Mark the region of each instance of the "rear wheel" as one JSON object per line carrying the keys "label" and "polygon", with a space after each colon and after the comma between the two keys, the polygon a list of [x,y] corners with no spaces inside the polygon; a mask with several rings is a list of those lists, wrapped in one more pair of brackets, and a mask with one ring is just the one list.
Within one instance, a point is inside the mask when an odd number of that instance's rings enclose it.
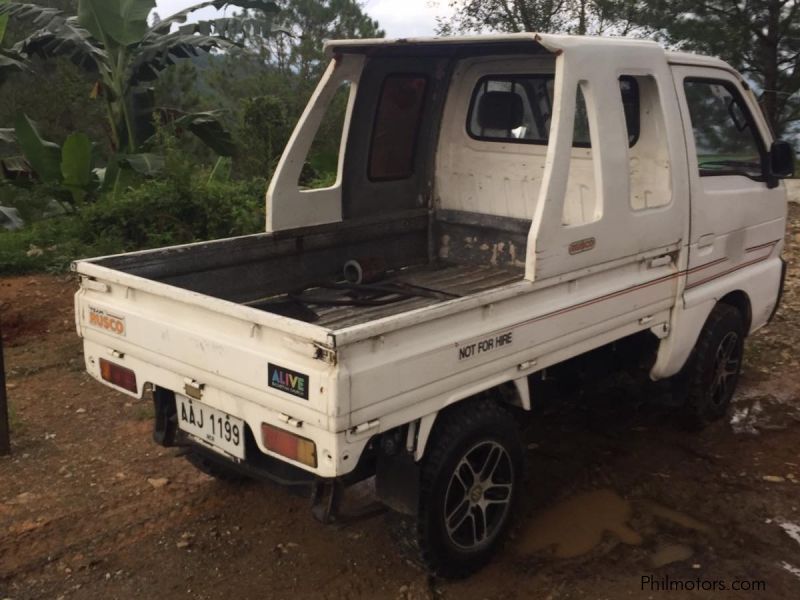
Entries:
{"label": "rear wheel", "polygon": [[718,304],[712,311],[704,326],[691,357],[678,380],[680,393],[684,396],[683,415],[685,422],[690,428],[699,429],[723,417],[727,412],[738,381],[742,365],[745,334],[744,322],[740,313],[736,308],[726,304]]}
{"label": "rear wheel", "polygon": [[463,577],[477,570],[490,560],[510,523],[522,475],[524,454],[518,428],[511,414],[502,406],[489,400],[470,403],[442,416],[423,458],[419,508],[416,531],[416,542],[423,562],[432,573],[446,577]]}

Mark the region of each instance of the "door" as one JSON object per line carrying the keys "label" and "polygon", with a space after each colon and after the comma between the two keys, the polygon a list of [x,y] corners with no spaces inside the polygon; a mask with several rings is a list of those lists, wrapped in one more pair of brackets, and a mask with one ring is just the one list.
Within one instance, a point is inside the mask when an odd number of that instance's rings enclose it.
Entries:
{"label": "door", "polygon": [[783,219],[785,211],[785,196],[781,188],[769,189],[763,173],[771,137],[762,115],[752,96],[742,85],[734,74],[721,69],[679,66],[673,69],[676,87],[679,94],[686,139],[691,193],[690,242],[687,290],[708,283],[768,257],[772,249],[783,237]]}

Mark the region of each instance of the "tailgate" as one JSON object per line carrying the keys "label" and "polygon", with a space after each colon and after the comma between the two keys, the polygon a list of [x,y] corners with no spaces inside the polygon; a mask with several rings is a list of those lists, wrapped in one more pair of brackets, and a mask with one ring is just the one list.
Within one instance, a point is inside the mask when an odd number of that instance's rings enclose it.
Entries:
{"label": "tailgate", "polygon": [[[117,355],[127,355],[158,370],[166,370],[208,388],[220,390],[330,431],[342,430],[347,424],[335,417],[348,414],[347,407],[338,406],[338,374],[326,329],[99,266],[90,262],[78,262],[72,268],[81,275],[81,287],[76,296],[76,322],[79,334],[95,348]],[[144,383],[153,383],[146,372],[137,376],[140,395]]]}

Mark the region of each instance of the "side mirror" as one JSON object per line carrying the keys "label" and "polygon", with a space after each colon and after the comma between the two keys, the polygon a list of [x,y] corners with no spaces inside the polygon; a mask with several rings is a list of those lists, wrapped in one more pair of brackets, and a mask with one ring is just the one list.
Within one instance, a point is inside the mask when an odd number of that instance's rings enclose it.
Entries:
{"label": "side mirror", "polygon": [[791,144],[785,141],[778,140],[772,143],[769,154],[769,162],[770,176],[776,179],[793,177],[795,168],[795,157],[793,148]]}

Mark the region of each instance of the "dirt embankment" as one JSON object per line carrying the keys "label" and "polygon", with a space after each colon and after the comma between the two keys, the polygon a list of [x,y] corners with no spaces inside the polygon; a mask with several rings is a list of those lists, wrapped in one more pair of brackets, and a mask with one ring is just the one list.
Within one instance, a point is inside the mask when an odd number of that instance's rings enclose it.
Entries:
{"label": "dirt embankment", "polygon": [[[523,515],[494,563],[465,582],[432,581],[398,551],[398,543],[384,516],[326,527],[310,519],[307,499],[267,483],[230,487],[196,473],[176,451],[161,449],[150,441],[151,407],[99,385],[85,375],[72,319],[73,280],[69,277],[28,277],[0,280],[0,294],[13,425],[13,456],[0,459],[0,598],[258,598],[588,598],[659,597],[658,586],[670,580],[714,586],[718,592],[688,591],[670,593],[669,598],[794,598],[800,586],[800,359],[800,206],[794,205],[787,254],[791,260],[784,305],[773,324],[749,340],[745,375],[731,418],[697,435],[680,431],[667,410],[653,404],[646,389],[621,379],[598,383],[569,401],[539,408],[526,429],[529,447]],[[764,591],[733,592],[733,584],[748,586],[766,586]],[[369,494],[367,487],[350,493]]]}

